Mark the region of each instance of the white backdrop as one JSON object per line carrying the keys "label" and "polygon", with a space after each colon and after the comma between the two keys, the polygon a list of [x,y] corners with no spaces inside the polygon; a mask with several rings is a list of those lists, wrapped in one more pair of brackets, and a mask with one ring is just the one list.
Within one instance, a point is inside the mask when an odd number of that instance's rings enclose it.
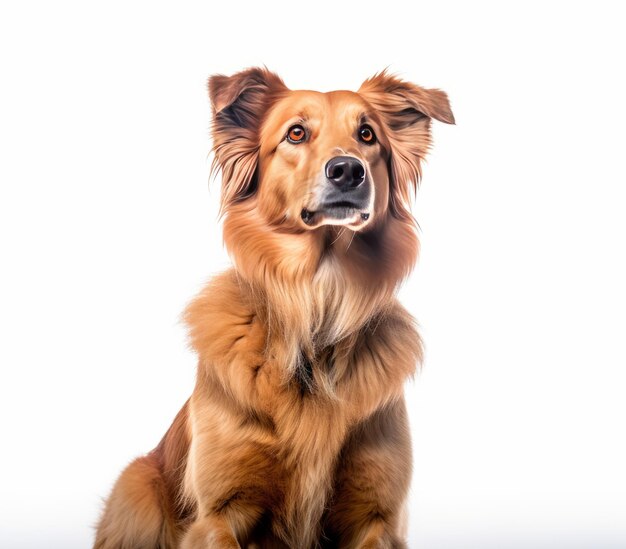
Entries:
{"label": "white backdrop", "polygon": [[421,226],[422,256],[400,296],[419,321],[427,349],[423,373],[408,388],[416,467],[411,498],[410,547],[427,549],[626,548],[626,403],[626,277],[624,19],[615,3],[340,2],[279,4],[120,2],[3,2],[0,12],[0,423],[0,546],[8,549],[89,547],[102,499],[125,464],[156,444],[191,391],[196,370],[178,314],[207,278],[228,264],[216,218],[219,181],[208,187],[209,105],[205,87],[207,76],[265,63],[295,89],[356,89],[365,78],[387,66],[407,80],[448,91],[458,125],[434,125],[435,144],[414,209]]}

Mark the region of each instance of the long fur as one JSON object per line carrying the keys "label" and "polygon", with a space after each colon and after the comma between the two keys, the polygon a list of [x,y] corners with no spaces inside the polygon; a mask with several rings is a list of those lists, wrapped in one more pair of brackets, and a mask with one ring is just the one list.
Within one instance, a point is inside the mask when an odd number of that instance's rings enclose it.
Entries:
{"label": "long fur", "polygon": [[[410,213],[410,196],[420,177],[420,164],[430,146],[430,119],[454,123],[446,95],[440,91],[421,88],[382,71],[364,82],[358,92],[327,92],[291,91],[268,68],[250,68],[229,77],[217,74],[208,81],[213,113],[214,170],[220,168],[223,176],[222,207],[225,242],[235,266],[214,278],[185,310],[191,345],[199,357],[195,389],[159,445],[150,453],[133,461],[120,475],[108,499],[97,529],[94,548],[316,548],[406,548],[406,498],[411,476],[411,447],[402,386],[421,361],[422,349],[412,316],[397,302],[395,291],[414,266],[418,252],[415,220]],[[323,163],[338,150],[362,157],[374,178],[376,201],[371,221],[362,231],[329,225],[308,230],[297,217]],[[306,112],[320,132],[315,144],[294,148],[280,143],[285,125],[295,113]],[[367,111],[380,141],[375,147],[355,147],[352,128],[359,112]]]}

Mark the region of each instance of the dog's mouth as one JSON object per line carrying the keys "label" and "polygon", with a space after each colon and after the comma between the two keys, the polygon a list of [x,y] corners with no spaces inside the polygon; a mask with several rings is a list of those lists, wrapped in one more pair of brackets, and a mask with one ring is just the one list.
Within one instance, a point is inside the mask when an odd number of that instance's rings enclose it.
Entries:
{"label": "dog's mouth", "polygon": [[312,227],[328,224],[337,225],[351,225],[358,226],[368,221],[370,217],[370,213],[354,202],[346,201],[338,201],[330,203],[324,205],[315,211],[303,208],[301,212],[301,219],[307,226]]}

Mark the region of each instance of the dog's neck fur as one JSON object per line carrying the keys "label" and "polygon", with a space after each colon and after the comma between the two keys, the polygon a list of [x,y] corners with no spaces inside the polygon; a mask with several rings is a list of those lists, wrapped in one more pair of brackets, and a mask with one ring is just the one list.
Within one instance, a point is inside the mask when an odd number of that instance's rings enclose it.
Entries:
{"label": "dog's neck fur", "polygon": [[[319,375],[321,363],[328,360],[329,349],[340,341],[355,336],[369,322],[381,317],[393,303],[398,285],[411,270],[417,257],[418,243],[413,226],[392,217],[380,225],[383,229],[364,235],[333,229],[295,233],[277,231],[266,227],[250,202],[242,202],[225,219],[224,238],[235,264],[242,292],[249,295],[251,304],[263,303],[255,311],[268,327],[267,348],[272,350],[273,358],[286,365],[287,378],[298,378],[310,389],[313,382],[312,366]],[[315,377],[315,385],[325,385],[328,393],[332,384],[332,376]]]}

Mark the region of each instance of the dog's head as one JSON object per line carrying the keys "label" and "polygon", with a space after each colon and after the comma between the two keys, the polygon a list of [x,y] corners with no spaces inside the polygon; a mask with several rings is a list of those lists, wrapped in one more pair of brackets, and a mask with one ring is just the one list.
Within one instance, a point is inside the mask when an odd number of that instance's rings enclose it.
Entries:
{"label": "dog's head", "polygon": [[445,93],[435,89],[426,89],[399,79],[382,71],[364,82],[357,92],[345,91],[320,92],[288,89],[280,77],[265,68],[251,68],[230,76],[214,75],[209,80],[209,91],[213,112],[214,171],[219,166],[223,175],[222,210],[227,216],[239,218],[238,226],[256,223],[277,234],[299,235],[311,245],[313,235],[328,242],[333,235],[350,231],[350,242],[356,236],[379,231],[392,220],[401,221],[408,231],[414,220],[410,212],[410,197],[420,178],[421,162],[429,150],[431,118],[454,124],[454,119]]}

